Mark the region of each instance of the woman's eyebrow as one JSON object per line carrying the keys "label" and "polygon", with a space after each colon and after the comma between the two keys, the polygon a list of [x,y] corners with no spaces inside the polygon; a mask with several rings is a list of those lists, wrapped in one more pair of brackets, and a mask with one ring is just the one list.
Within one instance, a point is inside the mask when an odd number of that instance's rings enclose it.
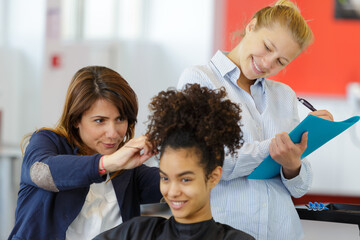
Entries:
{"label": "woman's eyebrow", "polygon": [[179,177],[186,175],[190,175],[188,174],[193,175],[195,175],[195,173],[191,171],[187,171],[177,174],[178,178]]}
{"label": "woman's eyebrow", "polygon": [[[96,116],[91,116],[91,118],[97,118],[110,119],[110,117],[101,115],[94,115]],[[121,118],[121,115],[120,115],[115,118]]]}
{"label": "woman's eyebrow", "polygon": [[159,168],[159,172],[162,174],[167,176],[167,174],[160,169]]}
{"label": "woman's eyebrow", "polygon": [[[275,50],[277,50],[276,46],[271,40],[267,39],[267,40],[272,46]],[[289,63],[290,61],[285,57],[282,56],[280,57]]]}
{"label": "woman's eyebrow", "polygon": [[[190,174],[193,175],[195,175],[195,173],[191,171],[187,171],[180,173],[175,176],[179,177]],[[160,173],[167,176],[167,174],[163,171],[160,169],[159,168]]]}

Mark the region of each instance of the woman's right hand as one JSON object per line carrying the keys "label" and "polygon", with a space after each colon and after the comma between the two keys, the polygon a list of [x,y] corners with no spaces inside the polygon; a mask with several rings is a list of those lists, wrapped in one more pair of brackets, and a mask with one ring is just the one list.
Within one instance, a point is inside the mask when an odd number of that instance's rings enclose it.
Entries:
{"label": "woman's right hand", "polygon": [[147,137],[145,135],[132,139],[114,153],[109,155],[104,155],[103,160],[103,165],[107,172],[113,172],[124,169],[131,169],[136,167],[142,164],[154,155],[153,148],[150,142],[147,141]]}
{"label": "woman's right hand", "polygon": [[269,151],[272,158],[278,163],[282,165],[282,169],[285,179],[291,179],[295,177],[299,174],[301,166],[301,156],[307,147],[308,133],[306,132],[302,134],[301,143],[294,143],[290,138],[289,134],[285,132],[276,134],[276,135],[272,140],[269,147]]}

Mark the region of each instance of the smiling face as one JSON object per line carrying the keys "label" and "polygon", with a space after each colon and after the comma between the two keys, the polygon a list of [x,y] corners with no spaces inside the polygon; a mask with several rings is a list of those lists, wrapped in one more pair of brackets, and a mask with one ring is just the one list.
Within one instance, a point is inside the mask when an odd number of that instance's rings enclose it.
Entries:
{"label": "smiling face", "polygon": [[105,155],[114,153],[119,147],[119,146],[123,140],[128,128],[128,121],[120,116],[119,112],[115,105],[108,101],[103,99],[97,99],[90,109],[84,112],[79,123],[75,126],[78,128],[80,137],[84,144],[86,144],[90,152],[87,154],[92,154],[99,153]]}
{"label": "smiling face", "polygon": [[264,27],[257,29],[255,27],[256,23],[256,19],[254,19],[246,26],[246,33],[243,39],[233,51],[229,53],[228,57],[240,68],[242,73],[240,78],[244,81],[254,80],[258,78],[272,76],[276,74],[284,68],[301,53],[299,45],[295,41],[287,29],[278,24],[274,24],[271,28]]}
{"label": "smiling face", "polygon": [[176,221],[182,223],[193,223],[208,220],[212,218],[210,206],[210,191],[219,182],[221,175],[221,167],[217,167],[211,174],[208,179],[206,179],[204,169],[200,164],[200,153],[194,148],[186,148],[174,149],[170,147],[166,147],[160,159],[160,190],[169,206]]}

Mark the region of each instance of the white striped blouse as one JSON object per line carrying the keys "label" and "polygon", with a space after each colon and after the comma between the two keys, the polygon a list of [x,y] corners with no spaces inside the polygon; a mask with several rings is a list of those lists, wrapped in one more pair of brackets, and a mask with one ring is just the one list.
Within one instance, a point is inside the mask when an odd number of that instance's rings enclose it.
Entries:
{"label": "white striped blouse", "polygon": [[242,116],[241,123],[245,141],[236,158],[226,157],[223,168],[222,180],[211,192],[211,206],[214,219],[219,222],[224,223],[248,233],[258,240],[274,240],[303,239],[303,232],[300,220],[290,197],[301,197],[310,189],[312,178],[312,172],[310,164],[306,159],[302,160],[300,174],[295,178],[288,180],[282,174],[272,179],[266,180],[252,180],[246,178],[262,161],[269,153],[269,146],[271,139],[279,132],[290,132],[299,122],[296,95],[290,87],[282,83],[263,78],[257,79],[251,87],[251,95],[239,87],[236,83],[241,73],[239,68],[219,50],[206,66],[195,66],[185,69],[180,78],[178,85],[179,89],[188,83],[196,83],[214,89],[222,86],[226,89],[229,99],[239,104],[242,110]]}

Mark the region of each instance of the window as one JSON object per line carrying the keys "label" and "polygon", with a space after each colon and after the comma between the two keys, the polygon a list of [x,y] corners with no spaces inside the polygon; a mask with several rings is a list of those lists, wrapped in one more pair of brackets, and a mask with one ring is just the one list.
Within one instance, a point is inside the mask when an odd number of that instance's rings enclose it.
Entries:
{"label": "window", "polygon": [[99,40],[119,38],[130,39],[135,39],[141,37],[143,24],[143,0],[79,0],[75,1],[71,0],[63,0],[61,3],[62,40]]}
{"label": "window", "polygon": [[6,34],[5,23],[6,25],[7,16],[5,6],[4,0],[0,0],[0,46],[4,45]]}

